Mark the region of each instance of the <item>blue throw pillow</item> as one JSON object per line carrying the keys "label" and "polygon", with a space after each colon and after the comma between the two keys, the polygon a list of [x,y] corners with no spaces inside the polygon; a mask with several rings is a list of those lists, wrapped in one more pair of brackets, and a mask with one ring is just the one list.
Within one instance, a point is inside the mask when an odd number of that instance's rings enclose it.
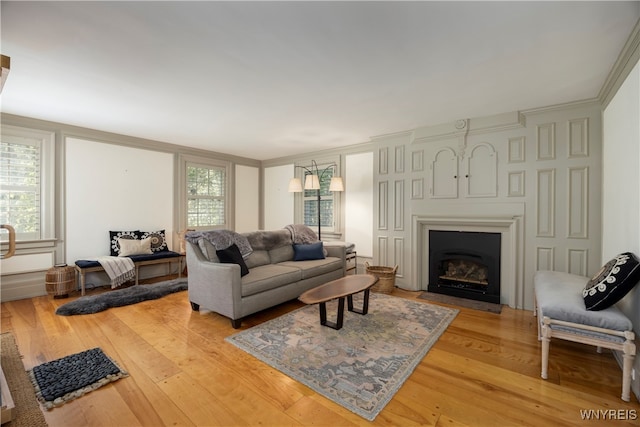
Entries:
{"label": "blue throw pillow", "polygon": [[310,244],[293,244],[294,252],[294,261],[311,260],[325,259],[323,248],[323,243],[321,242]]}
{"label": "blue throw pillow", "polygon": [[237,245],[234,243],[229,247],[225,249],[215,251],[221,263],[232,263],[240,265],[241,269],[241,277],[246,275],[250,272],[243,258]]}

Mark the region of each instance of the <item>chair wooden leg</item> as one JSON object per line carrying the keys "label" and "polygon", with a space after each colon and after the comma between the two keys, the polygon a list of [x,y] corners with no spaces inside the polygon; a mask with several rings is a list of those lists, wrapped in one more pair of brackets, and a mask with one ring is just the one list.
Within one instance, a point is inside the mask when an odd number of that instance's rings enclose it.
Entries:
{"label": "chair wooden leg", "polygon": [[550,325],[544,324],[542,327],[541,348],[542,346],[541,355],[541,376],[544,380],[548,378],[548,366],[550,343],[550,334],[548,330]]}
{"label": "chair wooden leg", "polygon": [[633,365],[635,357],[636,351],[635,343],[627,335],[627,339],[624,344],[623,349],[623,370],[622,389],[622,393],[621,397],[623,401],[630,402],[630,392],[632,376]]}

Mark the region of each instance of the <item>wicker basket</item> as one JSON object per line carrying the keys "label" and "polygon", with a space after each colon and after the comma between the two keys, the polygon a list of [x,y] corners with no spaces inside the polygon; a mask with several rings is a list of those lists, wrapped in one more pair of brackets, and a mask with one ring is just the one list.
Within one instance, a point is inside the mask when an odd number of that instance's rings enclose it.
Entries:
{"label": "wicker basket", "polygon": [[45,277],[46,289],[47,293],[56,297],[64,297],[68,296],[70,292],[76,290],[76,269],[65,264],[58,264],[48,270]]}
{"label": "wicker basket", "polygon": [[386,294],[390,293],[394,290],[395,286],[395,278],[398,266],[393,267],[379,266],[371,266],[365,261],[366,273],[374,275],[379,279],[377,283],[371,288],[372,291]]}

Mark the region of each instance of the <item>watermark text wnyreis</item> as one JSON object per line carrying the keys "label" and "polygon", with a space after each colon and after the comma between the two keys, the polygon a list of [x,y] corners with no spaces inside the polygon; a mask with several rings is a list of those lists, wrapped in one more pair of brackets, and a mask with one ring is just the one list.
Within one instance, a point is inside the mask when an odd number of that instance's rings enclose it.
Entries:
{"label": "watermark text wnyreis", "polygon": [[582,420],[621,420],[625,421],[638,419],[638,413],[636,409],[581,409],[580,412],[580,416]]}

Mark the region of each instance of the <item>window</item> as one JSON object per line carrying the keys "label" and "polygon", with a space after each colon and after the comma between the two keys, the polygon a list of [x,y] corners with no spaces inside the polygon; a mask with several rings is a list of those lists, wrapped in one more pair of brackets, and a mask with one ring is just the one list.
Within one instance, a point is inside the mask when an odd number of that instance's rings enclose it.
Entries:
{"label": "window", "polygon": [[227,224],[226,217],[226,168],[214,166],[188,163],[186,168],[187,228],[208,228],[224,226]]}
{"label": "window", "polygon": [[[53,156],[54,137],[53,133],[25,129],[8,126],[3,126],[0,144],[0,223],[12,225],[16,232],[16,240],[37,240],[50,239],[54,237],[54,189],[55,182]],[[6,240],[8,236],[4,232],[1,239]]]}
{"label": "window", "polygon": [[[329,167],[323,174],[320,167],[321,174],[320,179],[320,221],[322,229],[326,231],[332,231],[334,227],[334,193],[329,191],[329,187],[331,179],[334,175],[334,167]],[[304,190],[304,223],[312,228],[317,229],[318,223],[318,203],[317,190]],[[309,170],[304,172],[304,177],[310,174]],[[303,178],[302,182],[306,182]]]}

